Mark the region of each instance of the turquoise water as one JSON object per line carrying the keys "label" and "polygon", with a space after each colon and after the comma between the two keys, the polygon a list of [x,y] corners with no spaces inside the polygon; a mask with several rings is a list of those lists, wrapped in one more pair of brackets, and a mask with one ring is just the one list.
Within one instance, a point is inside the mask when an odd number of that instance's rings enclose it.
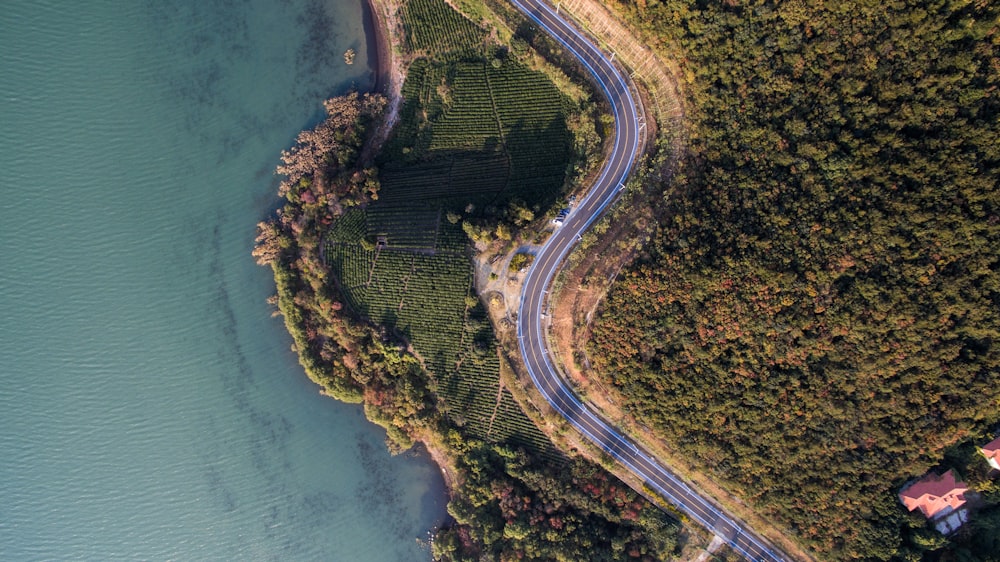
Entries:
{"label": "turquoise water", "polygon": [[[419,542],[443,515],[444,496],[436,466],[415,454],[389,457],[381,430],[365,422],[359,410],[319,396],[289,351],[290,340],[264,300],[273,290],[269,270],[255,266],[249,255],[256,223],[275,209],[273,166],[299,129],[317,120],[323,97],[371,82],[360,1],[260,0],[213,2],[7,0],[0,18],[0,311],[0,559],[305,560],[398,561],[430,558]],[[354,66],[345,66],[342,54],[350,46],[359,53]]]}

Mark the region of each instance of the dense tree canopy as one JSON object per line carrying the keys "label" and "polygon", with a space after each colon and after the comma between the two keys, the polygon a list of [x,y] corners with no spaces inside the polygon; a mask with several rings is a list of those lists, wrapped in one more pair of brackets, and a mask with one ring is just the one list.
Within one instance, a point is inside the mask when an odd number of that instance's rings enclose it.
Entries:
{"label": "dense tree canopy", "polygon": [[702,2],[642,0],[618,7],[660,47],[680,50],[692,117],[689,149],[659,202],[667,217],[646,254],[629,269],[614,288],[595,327],[590,356],[597,370],[622,392],[630,410],[820,554],[833,559],[919,557],[920,550],[901,531],[908,521],[894,494],[900,484],[940,461],[944,449],[997,422],[1000,402],[1000,196],[997,165],[1000,160],[1000,41],[997,4],[988,2]]}

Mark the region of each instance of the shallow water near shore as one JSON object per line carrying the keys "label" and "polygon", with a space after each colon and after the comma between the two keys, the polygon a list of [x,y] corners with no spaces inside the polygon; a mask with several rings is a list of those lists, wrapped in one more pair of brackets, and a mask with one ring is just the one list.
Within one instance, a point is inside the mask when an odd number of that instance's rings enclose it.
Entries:
{"label": "shallow water near shore", "polygon": [[[264,299],[274,291],[269,270],[255,266],[250,256],[255,224],[276,208],[273,168],[298,131],[320,119],[321,99],[354,87],[367,88],[372,79],[360,1],[208,2],[6,1],[0,23],[0,163],[4,172],[0,215],[0,559],[165,559],[188,560],[238,559],[390,561],[430,559],[426,547],[417,543],[444,515],[444,493],[437,467],[415,453],[392,457],[385,451],[383,431],[365,421],[360,409],[320,397],[289,351],[290,339]],[[342,54],[350,47],[358,53],[354,66],[345,66]]]}

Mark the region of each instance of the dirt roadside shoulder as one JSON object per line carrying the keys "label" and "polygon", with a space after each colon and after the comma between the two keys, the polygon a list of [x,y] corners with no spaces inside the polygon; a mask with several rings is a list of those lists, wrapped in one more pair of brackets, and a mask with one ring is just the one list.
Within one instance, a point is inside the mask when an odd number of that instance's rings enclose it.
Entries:
{"label": "dirt roadside shoulder", "polygon": [[388,103],[382,120],[366,146],[361,161],[370,162],[378,152],[398,122],[402,99],[402,89],[408,63],[401,55],[403,51],[401,41],[404,36],[402,23],[398,15],[403,5],[401,0],[366,0],[368,13],[373,20],[374,46],[376,54],[374,90],[386,96]]}

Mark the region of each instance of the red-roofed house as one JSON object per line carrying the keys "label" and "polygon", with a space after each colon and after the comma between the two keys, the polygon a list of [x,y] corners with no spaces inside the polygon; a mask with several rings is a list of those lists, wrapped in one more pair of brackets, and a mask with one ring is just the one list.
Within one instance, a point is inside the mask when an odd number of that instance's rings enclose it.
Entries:
{"label": "red-roofed house", "polygon": [[998,438],[980,448],[980,452],[986,457],[987,461],[993,469],[1000,470],[1000,438]]}
{"label": "red-roofed house", "polygon": [[953,471],[949,470],[939,475],[931,473],[903,488],[899,495],[901,501],[911,512],[919,508],[926,518],[934,523],[936,528],[943,534],[948,534],[954,531],[967,521],[967,512],[964,507],[966,503],[965,493],[968,489],[968,485],[964,482],[957,482]]}

